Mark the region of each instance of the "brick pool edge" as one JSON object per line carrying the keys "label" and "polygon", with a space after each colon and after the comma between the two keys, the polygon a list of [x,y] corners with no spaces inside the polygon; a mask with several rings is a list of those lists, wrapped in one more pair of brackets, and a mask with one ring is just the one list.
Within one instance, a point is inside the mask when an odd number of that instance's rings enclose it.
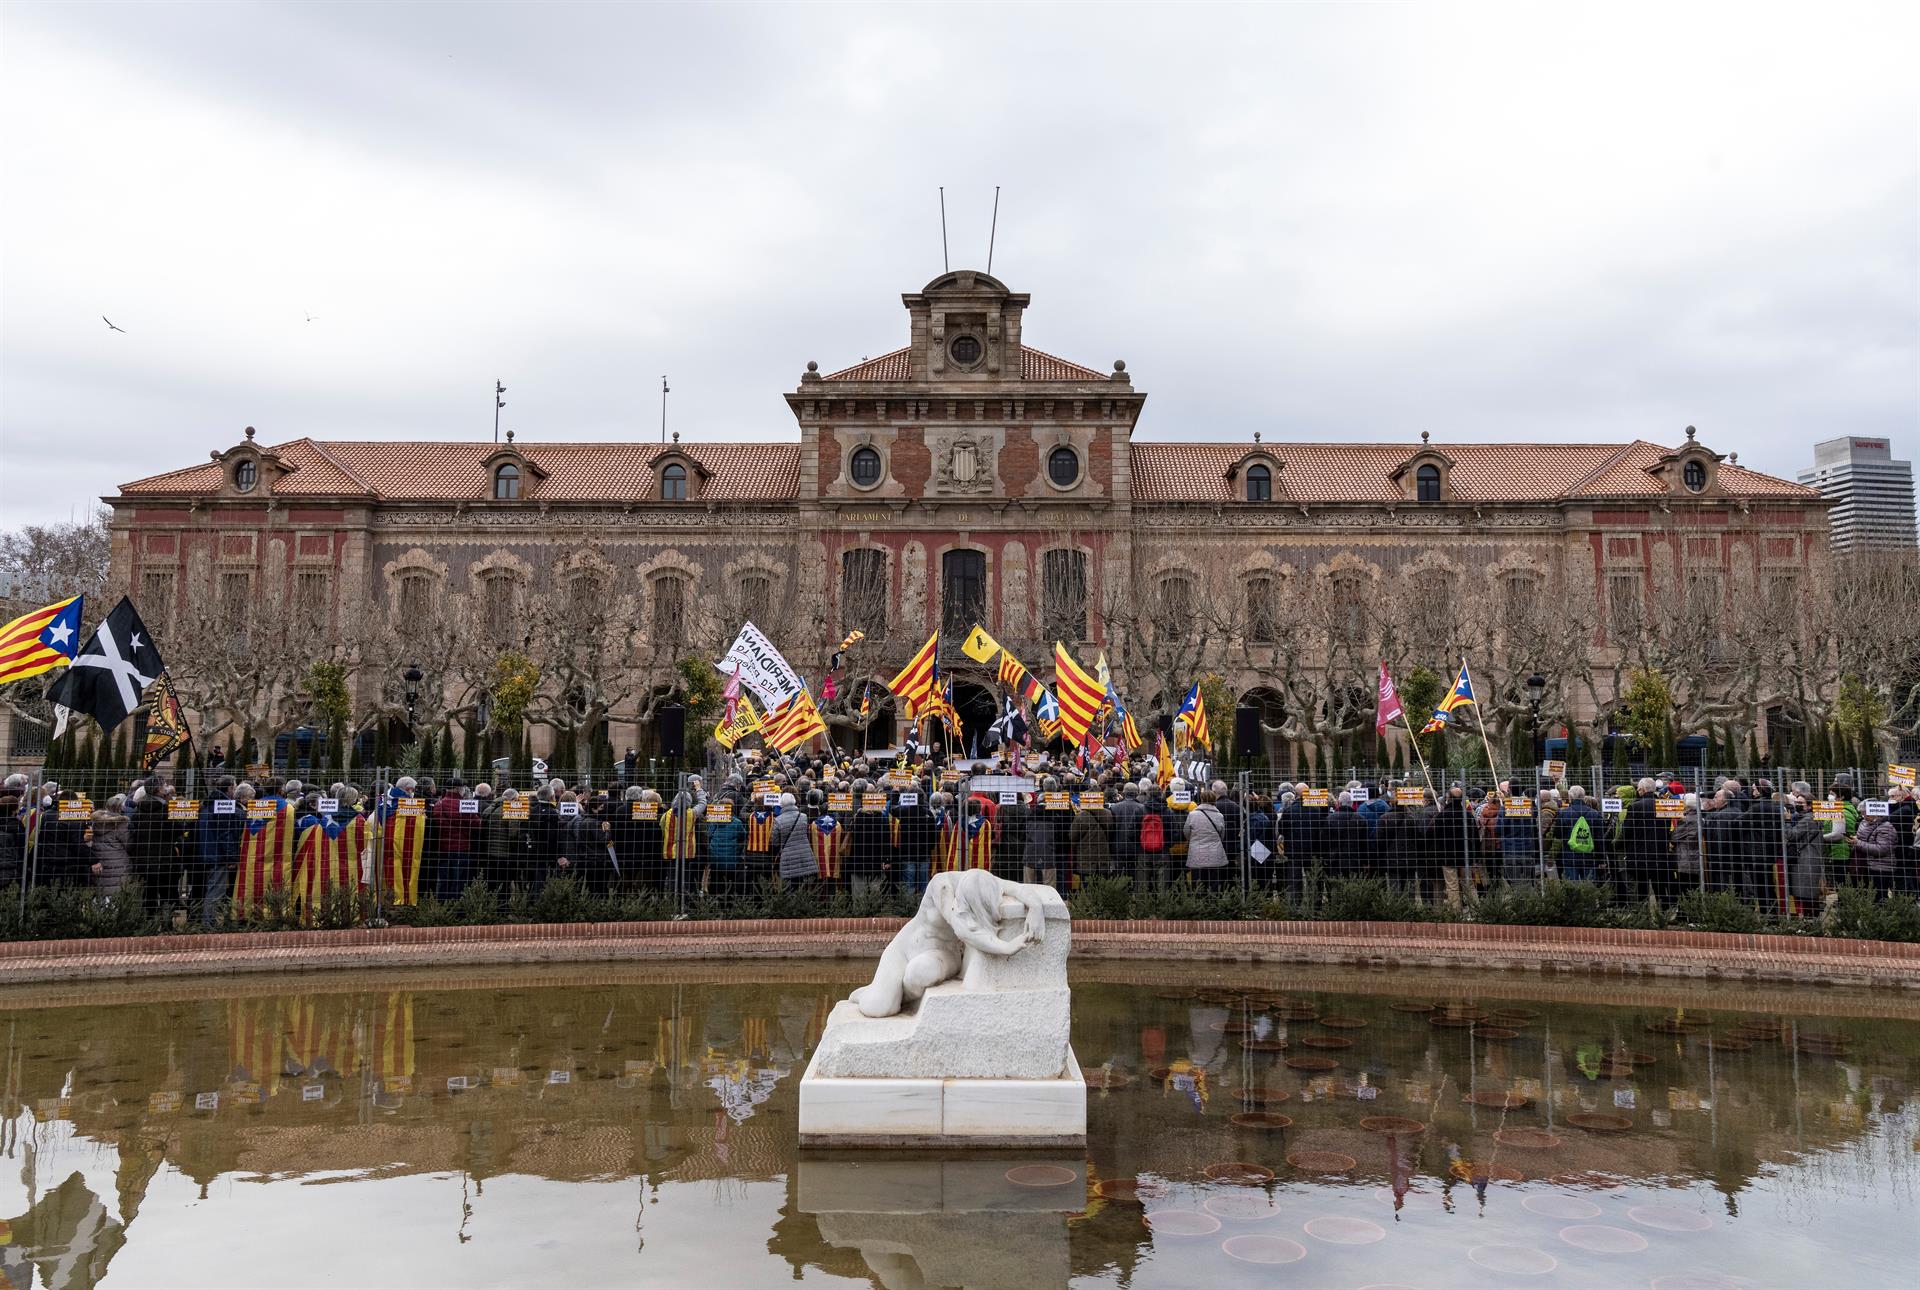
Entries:
{"label": "brick pool edge", "polygon": [[[1074,924],[1074,955],[1079,959],[1318,964],[1389,968],[1467,968],[1558,975],[1634,975],[1864,987],[1886,990],[1920,990],[1920,944],[1711,932],[1373,922],[1327,922],[1083,920]],[[0,985],[151,977],[221,975],[318,969],[642,961],[869,958],[877,955],[904,920],[874,918],[550,924],[189,935],[0,943]]]}

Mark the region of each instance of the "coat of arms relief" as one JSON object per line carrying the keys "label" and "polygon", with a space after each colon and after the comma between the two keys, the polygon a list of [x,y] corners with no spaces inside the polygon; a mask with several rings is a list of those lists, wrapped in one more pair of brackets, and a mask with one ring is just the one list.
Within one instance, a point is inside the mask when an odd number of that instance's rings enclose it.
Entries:
{"label": "coat of arms relief", "polygon": [[983,436],[963,435],[947,443],[941,459],[938,478],[942,491],[958,493],[987,492],[993,487],[993,473],[991,458],[991,440]]}

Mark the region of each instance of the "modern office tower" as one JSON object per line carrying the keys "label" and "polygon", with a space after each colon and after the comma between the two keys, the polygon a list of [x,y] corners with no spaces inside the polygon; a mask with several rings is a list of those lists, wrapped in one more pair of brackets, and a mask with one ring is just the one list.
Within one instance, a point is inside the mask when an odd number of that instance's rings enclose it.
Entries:
{"label": "modern office tower", "polygon": [[1834,550],[1872,546],[1914,546],[1916,542],[1915,492],[1911,462],[1892,458],[1889,440],[1881,438],[1844,437],[1822,442],[1815,445],[1815,465],[1799,473],[1798,480],[1836,501],[1831,513],[1831,543]]}

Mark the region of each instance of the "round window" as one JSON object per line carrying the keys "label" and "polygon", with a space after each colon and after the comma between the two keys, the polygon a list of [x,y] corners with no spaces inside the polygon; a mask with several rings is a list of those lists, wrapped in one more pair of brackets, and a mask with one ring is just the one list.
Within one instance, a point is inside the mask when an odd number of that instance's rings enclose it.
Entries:
{"label": "round window", "polygon": [[850,460],[850,472],[853,483],[860,487],[871,487],[879,482],[882,474],[882,459],[877,450],[869,446],[861,446],[852,453]]}
{"label": "round window", "polygon": [[959,335],[952,340],[949,347],[949,352],[955,363],[964,366],[971,366],[979,361],[983,352],[980,340],[973,335]]}
{"label": "round window", "polygon": [[1683,469],[1683,480],[1685,485],[1690,491],[1699,492],[1705,489],[1707,481],[1707,472],[1703,463],[1697,460],[1693,460],[1686,463]]}
{"label": "round window", "polygon": [[234,484],[237,490],[243,492],[251,492],[257,484],[257,466],[252,460],[243,460],[236,465],[234,472]]}
{"label": "round window", "polygon": [[1048,460],[1048,471],[1051,482],[1058,487],[1070,487],[1078,481],[1080,472],[1080,463],[1076,452],[1071,448],[1063,446],[1053,449]]}

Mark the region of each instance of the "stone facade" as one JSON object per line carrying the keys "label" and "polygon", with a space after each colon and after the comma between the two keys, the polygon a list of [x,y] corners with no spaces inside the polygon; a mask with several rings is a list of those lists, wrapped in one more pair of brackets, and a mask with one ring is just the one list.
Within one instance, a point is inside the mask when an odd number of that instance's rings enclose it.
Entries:
{"label": "stone facade", "polygon": [[[1215,601],[1252,581],[1274,595],[1334,579],[1390,604],[1392,590],[1444,578],[1541,600],[1600,605],[1588,643],[1603,655],[1610,646],[1604,604],[1637,578],[1650,596],[1661,577],[1708,568],[1734,585],[1775,572],[1814,579],[1826,560],[1826,506],[1814,491],[1745,469],[1689,436],[1677,449],[1639,440],[1613,444],[1314,444],[1290,442],[1192,443],[1135,438],[1145,399],[1121,361],[1099,371],[1034,350],[1023,343],[1027,299],[985,274],[961,270],[906,295],[908,347],[830,374],[811,363],[787,398],[798,440],[762,443],[257,443],[253,432],[201,465],[127,485],[113,498],[114,568],[158,630],[186,599],[219,594],[222,574],[246,575],[251,589],[316,599],[314,622],[337,637],[402,613],[407,585],[434,597],[521,594],[585,575],[627,615],[635,657],[672,646],[655,638],[663,580],[682,580],[681,635],[704,648],[731,632],[740,605],[761,605],[797,667],[814,676],[843,630],[860,626],[873,640],[856,666],[882,677],[937,627],[945,607],[977,587],[981,621],[1044,677],[1061,602],[1084,588],[1083,656],[1105,647],[1138,710],[1163,712],[1179,697],[1153,668],[1143,609],[1172,577],[1198,578]],[[1235,694],[1259,692],[1298,644],[1263,642],[1241,624],[1206,652]],[[958,677],[991,686],[990,675],[955,656]],[[1568,699],[1591,710],[1606,694]],[[633,737],[615,715],[614,742]]]}

